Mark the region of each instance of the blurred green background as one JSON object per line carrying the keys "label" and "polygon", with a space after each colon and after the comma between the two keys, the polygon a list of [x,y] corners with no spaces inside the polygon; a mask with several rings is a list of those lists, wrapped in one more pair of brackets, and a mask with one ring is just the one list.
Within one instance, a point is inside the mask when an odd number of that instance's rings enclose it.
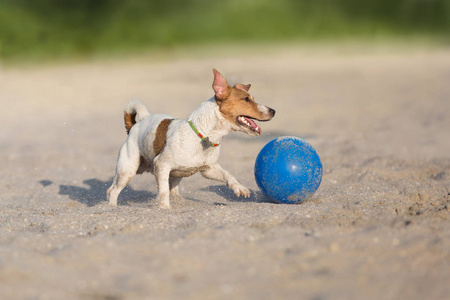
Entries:
{"label": "blurred green background", "polygon": [[223,0],[219,1],[203,0],[131,0],[127,1],[113,0],[0,0],[0,57],[2,61],[42,60],[91,57],[97,55],[132,53],[150,50],[163,50],[191,45],[223,43],[290,41],[311,41],[333,39],[372,39],[423,36],[444,43],[449,43],[450,23],[450,0]]}

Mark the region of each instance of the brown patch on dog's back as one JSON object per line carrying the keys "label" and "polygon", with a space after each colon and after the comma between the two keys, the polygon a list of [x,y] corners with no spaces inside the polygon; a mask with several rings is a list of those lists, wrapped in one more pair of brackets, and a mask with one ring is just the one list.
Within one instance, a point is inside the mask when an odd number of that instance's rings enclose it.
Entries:
{"label": "brown patch on dog's back", "polygon": [[133,125],[136,124],[136,113],[128,113],[124,112],[124,121],[127,134],[129,134],[129,132]]}
{"label": "brown patch on dog's back", "polygon": [[153,142],[153,148],[156,156],[161,153],[164,148],[166,142],[167,136],[167,131],[169,126],[173,120],[174,119],[164,119],[159,124],[155,133],[155,138]]}

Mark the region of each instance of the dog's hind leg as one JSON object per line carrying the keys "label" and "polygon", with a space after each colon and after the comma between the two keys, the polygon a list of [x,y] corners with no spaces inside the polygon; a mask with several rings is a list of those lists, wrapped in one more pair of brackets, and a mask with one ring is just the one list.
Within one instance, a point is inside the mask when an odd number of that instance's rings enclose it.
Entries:
{"label": "dog's hind leg", "polygon": [[125,142],[121,148],[117,164],[115,178],[114,176],[113,183],[107,191],[107,197],[111,206],[117,206],[118,197],[120,193],[135,175],[138,169],[140,160],[139,159],[139,151],[133,147],[131,147]]}
{"label": "dog's hind leg", "polygon": [[181,196],[179,193],[178,186],[182,179],[181,177],[170,177],[169,179],[170,195],[174,197],[178,197],[181,198]]}
{"label": "dog's hind leg", "polygon": [[160,161],[157,160],[155,163],[155,175],[157,183],[158,189],[158,197],[157,197],[160,202],[160,207],[164,209],[170,209],[170,201],[169,194],[170,190],[169,179],[170,172],[171,170],[169,165],[165,164]]}

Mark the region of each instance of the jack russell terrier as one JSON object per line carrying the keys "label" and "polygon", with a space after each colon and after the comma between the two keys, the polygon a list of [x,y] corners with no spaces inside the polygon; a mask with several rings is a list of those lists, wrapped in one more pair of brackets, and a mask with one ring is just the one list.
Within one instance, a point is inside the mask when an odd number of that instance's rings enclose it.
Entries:
{"label": "jack russell terrier", "polygon": [[107,191],[107,196],[110,205],[117,206],[117,201],[119,194],[136,173],[150,172],[155,175],[158,189],[158,197],[161,208],[170,208],[169,196],[179,196],[178,185],[183,177],[187,177],[199,172],[206,178],[226,183],[236,196],[250,197],[250,191],[238,182],[235,177],[225,170],[217,163],[220,152],[220,144],[223,137],[233,131],[240,131],[252,136],[257,136],[261,134],[261,129],[253,120],[268,121],[274,117],[276,111],[271,108],[256,103],[248,91],[251,85],[235,84],[232,88],[220,73],[214,69],[214,80],[212,85],[215,96],[203,103],[185,119],[177,119],[165,114],[150,114],[146,107],[139,100],[132,100],[126,107],[124,113],[125,125],[128,137],[121,147],[118,157],[115,176],[112,184]]}

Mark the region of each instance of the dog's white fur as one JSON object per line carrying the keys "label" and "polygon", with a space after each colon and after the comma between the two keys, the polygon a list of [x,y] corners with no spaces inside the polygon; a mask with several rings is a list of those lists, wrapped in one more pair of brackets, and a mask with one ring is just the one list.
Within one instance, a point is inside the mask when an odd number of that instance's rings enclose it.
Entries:
{"label": "dog's white fur", "polygon": [[[231,122],[222,112],[218,103],[222,90],[216,84],[223,85],[225,80],[215,69],[215,80],[213,85],[216,95],[202,104],[185,119],[177,119],[165,114],[150,114],[146,107],[139,100],[132,100],[125,108],[125,114],[135,114],[136,123],[131,128],[127,139],[122,146],[120,150],[116,168],[116,174],[112,184],[107,193],[110,205],[117,206],[118,195],[136,173],[150,172],[156,176],[158,191],[158,197],[162,208],[170,208],[169,196],[179,196],[178,185],[183,177],[189,176],[199,172],[206,178],[226,183],[233,191],[236,196],[249,197],[250,191],[238,182],[235,177],[225,170],[217,163],[221,146],[212,147],[198,136],[189,125],[190,120],[201,133],[215,143],[221,143],[223,137],[232,131],[243,131],[252,135],[259,135],[235,122]],[[156,154],[152,146],[155,139],[158,126],[164,119],[173,119],[167,130],[165,143],[162,153]],[[270,120],[273,116],[275,111],[265,106],[253,103],[265,120]],[[249,85],[244,92],[248,91]]]}

